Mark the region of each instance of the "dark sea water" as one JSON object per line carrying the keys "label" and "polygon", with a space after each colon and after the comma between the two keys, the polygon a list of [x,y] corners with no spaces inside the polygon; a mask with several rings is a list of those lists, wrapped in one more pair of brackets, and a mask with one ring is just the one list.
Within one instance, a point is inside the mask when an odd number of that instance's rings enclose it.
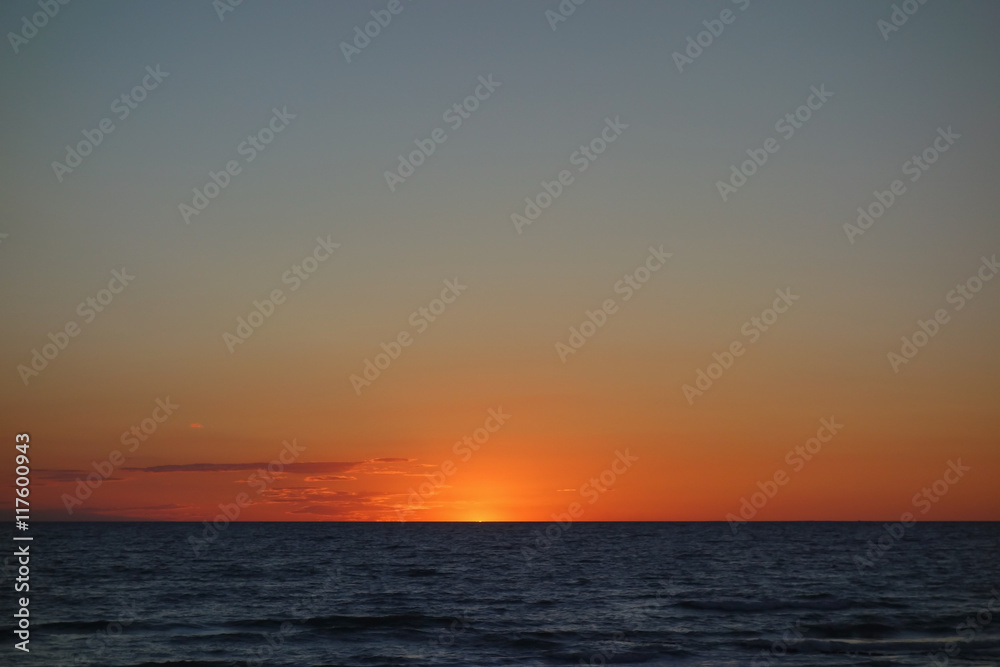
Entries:
{"label": "dark sea water", "polygon": [[[34,524],[31,569],[31,655],[2,649],[0,663],[31,665],[522,665],[1000,665],[1000,524],[917,524],[898,538],[887,535],[880,523],[794,523],[748,524],[735,537],[726,523],[632,524],[577,523],[563,528],[541,524],[233,524],[195,556],[187,537],[202,534],[201,524]],[[11,619],[10,594],[4,596],[4,618]],[[547,545],[538,538],[546,529],[556,538]],[[881,535],[884,549],[865,555]],[[3,589],[11,591],[8,566]]]}

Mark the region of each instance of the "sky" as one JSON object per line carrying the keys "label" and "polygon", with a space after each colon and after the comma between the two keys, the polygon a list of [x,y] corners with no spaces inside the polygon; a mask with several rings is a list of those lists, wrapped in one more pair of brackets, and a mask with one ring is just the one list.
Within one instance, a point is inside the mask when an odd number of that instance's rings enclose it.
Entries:
{"label": "sky", "polygon": [[1000,350],[996,169],[1000,6],[987,2],[884,2],[456,2],[72,2],[46,18],[36,2],[17,0],[0,5],[3,139],[0,244],[2,437],[29,433],[34,518],[56,520],[233,520],[550,521],[572,511],[575,520],[896,520],[907,511],[924,520],[1000,520]]}

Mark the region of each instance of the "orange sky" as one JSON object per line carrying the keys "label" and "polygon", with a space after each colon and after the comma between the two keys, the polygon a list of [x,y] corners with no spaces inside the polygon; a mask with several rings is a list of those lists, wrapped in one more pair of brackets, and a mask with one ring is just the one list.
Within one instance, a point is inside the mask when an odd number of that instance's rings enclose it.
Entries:
{"label": "orange sky", "polygon": [[[755,348],[763,359],[744,358],[696,405],[688,406],[676,383],[658,383],[640,371],[641,361],[620,360],[602,384],[589,383],[586,375],[612,366],[606,353],[597,349],[575,369],[555,366],[536,377],[532,396],[506,394],[502,371],[495,382],[474,382],[463,392],[446,382],[422,392],[386,377],[375,393],[320,410],[311,404],[295,409],[294,389],[286,404],[262,402],[253,411],[253,389],[238,390],[209,409],[191,408],[175,394],[169,400],[180,406],[132,453],[112,437],[79,445],[56,433],[84,427],[90,418],[85,402],[69,422],[32,431],[35,464],[58,472],[35,471],[36,515],[53,519],[121,518],[167,520],[210,520],[245,494],[239,520],[362,520],[381,521],[550,520],[576,502],[584,509],[578,520],[721,520],[741,512],[742,502],[784,471],[788,478],[752,517],[759,520],[887,520],[914,509],[914,496],[943,476],[951,459],[971,468],[921,520],[997,520],[1000,494],[993,481],[1000,470],[1000,455],[990,441],[988,401],[949,403],[935,396],[935,409],[914,410],[906,400],[913,388],[889,376],[860,390],[834,384],[796,388],[793,382],[754,383],[755,366],[769,361],[779,366],[789,350]],[[125,458],[88,498],[75,480],[102,467],[115,450]],[[630,394],[615,387],[632,373],[646,390]],[[945,428],[942,414],[971,416],[953,428]],[[137,415],[152,415],[156,403],[135,402]],[[277,433],[294,416],[299,433]],[[865,407],[879,391],[886,392],[880,408]],[[248,418],[263,435],[240,432]],[[623,469],[616,451],[636,460]],[[489,403],[488,390],[509,398]],[[835,435],[820,427],[824,422],[838,426]],[[78,455],[82,448],[95,453],[92,461]],[[819,432],[828,442],[811,441]]]}
{"label": "orange sky", "polygon": [[[0,65],[12,95],[2,96],[4,216],[0,224],[0,347],[0,434],[30,433],[34,518],[208,520],[247,493],[240,520],[549,520],[579,502],[582,520],[725,520],[756,499],[754,519],[896,519],[955,462],[971,467],[921,519],[1000,519],[1000,208],[996,180],[999,39],[992,5],[953,3],[885,39],[876,26],[884,11],[869,3],[789,3],[779,11],[749,8],[730,32],[679,72],[672,54],[705,19],[699,2],[591,6],[555,30],[535,4],[466,4],[409,11],[350,63],[339,50],[330,26],[355,26],[362,11],[348,3],[246,6],[221,23],[197,6],[130,3],[119,9],[97,8],[47,29]],[[844,425],[800,471],[787,459],[831,418]],[[115,126],[71,171],[55,167],[106,118]],[[501,408],[508,415],[470,457],[453,449]],[[303,448],[275,479],[247,478],[280,455],[287,440]],[[111,475],[83,499],[75,488],[97,465]],[[133,89],[144,99],[125,116],[110,106]],[[789,477],[768,499],[758,487],[782,472]],[[859,207],[884,213],[855,233]],[[435,487],[413,507],[409,495],[423,483]]]}

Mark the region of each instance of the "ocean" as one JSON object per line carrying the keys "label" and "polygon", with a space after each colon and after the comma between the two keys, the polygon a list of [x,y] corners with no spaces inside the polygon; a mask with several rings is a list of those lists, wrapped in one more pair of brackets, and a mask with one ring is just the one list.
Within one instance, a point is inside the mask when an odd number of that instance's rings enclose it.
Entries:
{"label": "ocean", "polygon": [[[1000,657],[1000,523],[921,523],[908,527],[870,523],[751,523],[733,532],[727,523],[238,523],[227,526],[206,541],[201,523],[34,523],[30,579],[31,655],[4,648],[2,664],[93,665],[483,666],[630,665],[654,666],[763,665],[999,665]],[[4,560],[4,587],[10,592],[13,559]],[[10,619],[14,603],[5,595],[5,618]]]}

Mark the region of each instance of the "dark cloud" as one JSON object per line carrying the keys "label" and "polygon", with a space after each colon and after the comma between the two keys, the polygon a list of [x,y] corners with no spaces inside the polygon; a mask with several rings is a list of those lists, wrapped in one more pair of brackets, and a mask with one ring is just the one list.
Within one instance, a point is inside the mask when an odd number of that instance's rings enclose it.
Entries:
{"label": "dark cloud", "polygon": [[[251,463],[204,463],[182,464],[153,466],[144,468],[122,468],[126,471],[154,473],[191,472],[233,472],[263,470],[267,470],[269,462],[253,462]],[[363,462],[305,462],[297,463],[283,464],[282,472],[290,474],[317,474],[346,472],[360,465]]]}
{"label": "dark cloud", "polygon": [[[95,470],[51,469],[38,469],[34,471],[37,479],[58,482],[72,482],[78,479],[86,479],[87,476],[96,472]],[[120,481],[127,478],[117,477],[102,479],[106,482],[115,481]]]}

